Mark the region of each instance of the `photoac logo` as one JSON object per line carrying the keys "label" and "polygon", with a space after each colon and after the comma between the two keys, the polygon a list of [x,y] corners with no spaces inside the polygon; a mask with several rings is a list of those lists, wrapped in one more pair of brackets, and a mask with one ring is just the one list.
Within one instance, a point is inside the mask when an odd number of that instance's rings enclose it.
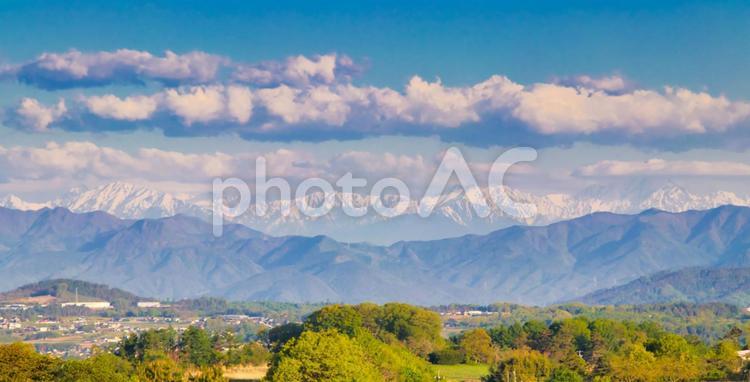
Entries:
{"label": "photoac logo", "polygon": [[[268,179],[266,158],[257,157],[254,184],[254,199],[248,182],[238,178],[217,178],[213,180],[212,196],[213,233],[216,237],[223,235],[224,220],[238,218],[252,209],[259,218],[267,215],[269,207],[268,194],[270,190],[278,191],[279,199],[291,202],[281,204],[280,214],[287,217],[292,211],[292,203],[303,216],[318,218],[331,212],[337,206],[333,202],[333,195],[339,192],[342,198],[341,209],[346,216],[358,218],[367,215],[371,210],[383,217],[392,218],[405,214],[415,202],[417,214],[424,218],[431,216],[443,197],[453,177],[457,180],[476,215],[481,218],[487,218],[495,209],[511,217],[525,219],[534,217],[538,213],[535,205],[514,200],[506,194],[504,183],[505,175],[510,167],[516,163],[534,161],[537,157],[537,150],[527,147],[514,148],[505,152],[494,161],[488,173],[487,192],[483,192],[459,148],[451,147],[444,154],[438,167],[421,199],[413,201],[409,187],[403,180],[391,177],[381,179],[374,183],[370,189],[368,203],[356,205],[354,198],[355,190],[367,187],[368,181],[348,173],[333,183],[318,177],[308,178],[299,183],[292,198],[292,187],[286,179],[278,177]],[[310,190],[319,189],[325,195],[320,202],[314,205],[306,197]],[[386,190],[392,191],[396,197],[387,204],[382,201]],[[231,190],[236,194],[231,201],[226,199],[226,193]]]}

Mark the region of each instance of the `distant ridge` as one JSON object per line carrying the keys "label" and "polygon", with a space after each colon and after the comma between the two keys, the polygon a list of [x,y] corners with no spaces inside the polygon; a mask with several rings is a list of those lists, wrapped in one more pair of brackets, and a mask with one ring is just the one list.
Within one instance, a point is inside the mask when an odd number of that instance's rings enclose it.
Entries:
{"label": "distant ridge", "polygon": [[687,302],[696,303],[723,302],[743,306],[750,306],[750,266],[741,268],[691,268],[675,271],[662,272],[639,278],[623,285],[590,293],[576,300],[587,304],[604,305],[614,305],[656,303]]}
{"label": "distant ridge", "polygon": [[690,267],[721,268],[750,267],[750,207],[723,206],[709,210],[672,213],[652,209],[636,215],[601,213],[539,227],[516,226],[481,235],[429,241],[406,241],[387,246],[341,243],[324,236],[269,236],[240,225],[226,225],[223,237],[214,237],[210,223],[185,215],[155,219],[125,220],[100,212],[77,214],[61,208],[25,212],[0,208],[0,290],[8,290],[35,280],[66,278],[102,283],[160,300],[213,296],[236,300],[299,302],[377,302],[400,301],[426,305],[437,305],[455,302],[470,303],[513,302],[536,306],[566,300],[605,288],[610,288],[656,272],[677,270]]}

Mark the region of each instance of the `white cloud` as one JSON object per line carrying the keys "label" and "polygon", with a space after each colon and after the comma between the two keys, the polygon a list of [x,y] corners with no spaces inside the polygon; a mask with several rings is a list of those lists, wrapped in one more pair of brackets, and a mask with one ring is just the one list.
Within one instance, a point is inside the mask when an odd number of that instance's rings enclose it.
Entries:
{"label": "white cloud", "polygon": [[155,180],[186,180],[194,181],[228,174],[234,171],[234,159],[225,154],[190,154],[154,149],[140,149],[134,155],[122,150],[99,146],[91,142],[80,142],[75,141],[62,144],[51,142],[42,147],[15,146],[8,148],[0,146],[0,170],[6,178],[17,180],[36,180],[63,177],[75,178],[92,177],[103,179],[137,178]]}
{"label": "white cloud", "polygon": [[224,57],[195,50],[181,55],[168,50],[161,56],[145,51],[120,49],[113,51],[83,52],[76,50],[61,53],[47,52],[24,64],[0,66],[0,80],[15,79],[26,84],[49,90],[117,84],[141,84],[152,81],[168,86],[213,83],[219,81],[223,69],[228,69],[233,81],[264,87],[285,84],[293,86],[305,86],[349,82],[353,76],[363,69],[346,55],[331,54],[308,56],[299,55],[289,57],[281,61],[268,61],[257,64],[234,62]]}
{"label": "white cloud", "polygon": [[[73,187],[85,182],[92,183],[122,180],[156,183],[186,184],[193,188],[197,183],[209,186],[213,177],[238,177],[253,182],[256,158],[262,156],[266,159],[268,177],[282,177],[294,185],[307,178],[318,177],[334,182],[350,171],[354,177],[368,179],[368,188],[382,178],[395,177],[404,181],[417,191],[425,187],[434,173],[442,157],[438,155],[428,158],[418,155],[410,155],[387,152],[374,152],[363,150],[346,150],[331,154],[315,153],[302,149],[280,148],[262,152],[247,152],[230,154],[222,152],[198,153],[188,153],[152,148],[142,148],[131,152],[84,141],[71,141],[63,143],[50,142],[40,147],[30,146],[0,147],[0,172],[3,178],[0,183],[28,184],[32,182],[40,187],[47,182],[57,188]],[[477,177],[484,179],[489,163],[471,163]]]}
{"label": "white cloud", "polygon": [[43,105],[37,100],[29,98],[23,98],[14,114],[15,119],[17,123],[34,131],[43,131],[47,130],[48,126],[59,119],[64,116],[67,110],[64,100],[60,100],[57,104],[49,107]]}
{"label": "white cloud", "polygon": [[629,86],[628,82],[621,76],[617,75],[598,77],[594,77],[586,75],[579,75],[581,76],[562,78],[554,82],[560,84],[567,86],[580,87],[588,89],[604,91],[608,93],[620,93],[625,91]]}
{"label": "white cloud", "polygon": [[347,151],[336,155],[329,163],[329,171],[339,177],[350,171],[355,177],[364,177],[373,184],[377,180],[388,177],[394,177],[406,181],[410,184],[423,186],[427,183],[437,167],[436,161],[426,159],[421,155],[409,155],[386,152],[382,153],[376,153],[358,150],[359,151]]}
{"label": "white cloud", "polygon": [[121,49],[111,52],[104,52],[85,53],[75,50],[62,53],[44,53],[32,61],[25,64],[5,68],[3,72],[5,77],[12,76],[25,83],[47,89],[57,89],[84,86],[97,86],[118,83],[140,83],[144,81],[156,81],[170,84],[203,83],[215,80],[219,69],[226,60],[221,57],[201,52],[191,52],[180,55],[167,50],[163,56],[156,56],[148,52],[126,49]]}
{"label": "white cloud", "polygon": [[319,86],[302,90],[282,85],[276,88],[262,89],[257,91],[258,103],[267,109],[270,115],[278,117],[286,124],[293,124],[319,122],[334,126],[340,126],[347,122],[347,118],[351,109],[347,100],[334,88]]}
{"label": "white cloud", "polygon": [[521,92],[519,102],[512,112],[514,116],[544,134],[571,133],[589,134],[609,130],[620,130],[629,134],[682,132],[693,133],[704,133],[708,131],[722,131],[737,123],[750,117],[750,102],[733,102],[722,96],[714,97],[706,93],[695,93],[685,89],[676,89],[668,88],[663,92],[647,90],[636,90],[629,93],[613,95],[602,91],[568,87],[551,84],[537,84]]}
{"label": "white cloud", "polygon": [[133,96],[121,98],[112,95],[81,97],[81,105],[83,109],[79,112],[88,113],[100,118],[121,121],[135,121],[151,119],[157,111],[177,116],[187,126],[197,123],[224,122],[234,122],[245,125],[251,118],[253,109],[253,94],[247,87],[214,85],[215,86],[198,86],[170,89],[148,96]]}
{"label": "white cloud", "polygon": [[290,57],[283,62],[271,61],[255,65],[245,64],[236,64],[231,77],[236,81],[261,86],[276,86],[283,84],[294,86],[305,86],[317,84],[332,84],[336,82],[348,82],[352,75],[360,71],[359,67],[347,56],[331,54],[308,57],[302,55]]}
{"label": "white cloud", "polygon": [[209,122],[215,120],[219,120],[224,114],[226,110],[226,102],[224,92],[224,88],[219,86],[210,86],[206,87],[193,87],[186,89],[168,89],[163,94],[165,107],[175,115],[182,119],[185,124],[189,126],[196,122]]}
{"label": "white cloud", "polygon": [[575,171],[575,175],[590,177],[604,176],[613,177],[650,176],[707,176],[712,177],[739,176],[743,177],[750,176],[750,164],[738,162],[720,161],[703,161],[667,160],[656,158],[643,161],[627,161],[607,160],[581,167]]}
{"label": "white cloud", "polygon": [[102,96],[93,96],[84,98],[83,102],[91,113],[100,117],[118,120],[136,121],[150,118],[156,110],[158,106],[158,101],[155,97],[145,96],[136,96],[126,97],[121,99],[113,95],[106,95]]}
{"label": "white cloud", "polygon": [[406,112],[402,114],[402,118],[419,123],[435,123],[451,127],[456,127],[466,122],[475,122],[481,119],[476,108],[477,95],[472,88],[445,88],[439,80],[431,83],[416,76],[411,79],[406,88],[405,107]]}
{"label": "white cloud", "polygon": [[247,88],[236,86],[231,86],[227,88],[227,110],[229,115],[241,124],[248,123],[252,115],[253,103],[251,91]]}
{"label": "white cloud", "polygon": [[[680,88],[666,88],[661,91],[642,89],[625,89],[620,77],[597,79],[582,77],[577,80],[588,85],[566,85],[558,83],[540,83],[524,86],[502,76],[495,76],[471,86],[449,87],[438,80],[430,82],[415,75],[401,92],[385,87],[362,86],[334,81],[336,74],[327,69],[332,65],[321,56],[316,61],[298,59],[287,62],[283,72],[290,71],[300,78],[320,77],[325,82],[332,79],[332,84],[307,82],[301,85],[282,84],[265,88],[218,84],[169,88],[150,95],[133,95],[122,98],[111,95],[84,97],[75,104],[46,107],[35,100],[25,99],[11,122],[37,131],[52,126],[81,130],[74,121],[90,121],[90,118],[74,118],[81,114],[91,114],[106,124],[108,120],[125,121],[143,121],[165,114],[177,117],[177,126],[160,120],[161,127],[174,134],[211,135],[229,131],[271,135],[277,131],[288,133],[303,132],[308,135],[322,130],[331,134],[420,134],[454,130],[473,124],[497,125],[493,139],[505,135],[504,128],[520,128],[541,136],[587,136],[616,133],[617,138],[638,136],[648,139],[688,135],[721,134],[750,119],[750,103]],[[507,121],[515,122],[514,127],[508,127]]]}

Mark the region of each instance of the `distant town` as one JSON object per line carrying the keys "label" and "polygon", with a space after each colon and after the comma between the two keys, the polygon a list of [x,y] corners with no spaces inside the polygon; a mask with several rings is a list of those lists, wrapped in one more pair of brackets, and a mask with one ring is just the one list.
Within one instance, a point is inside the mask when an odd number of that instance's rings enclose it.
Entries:
{"label": "distant town", "polygon": [[[117,343],[124,337],[132,333],[139,333],[153,329],[173,328],[180,332],[191,326],[214,330],[218,328],[239,331],[243,328],[258,331],[275,327],[290,321],[261,314],[256,315],[238,314],[211,314],[207,316],[199,316],[197,312],[183,311],[179,315],[170,304],[154,301],[139,301],[136,305],[139,314],[107,315],[115,310],[114,303],[106,301],[74,301],[59,304],[61,314],[34,314],[33,312],[48,309],[50,305],[43,303],[0,303],[0,342],[6,343],[20,341],[33,344],[40,353],[66,358],[85,358],[91,355],[94,347],[105,348]],[[464,308],[452,308],[449,310],[440,312],[446,330],[462,327],[459,323],[471,318],[498,316],[498,313]],[[70,310],[74,310],[79,314],[68,315]]]}
{"label": "distant town", "polygon": [[[231,314],[208,317],[169,317],[153,316],[129,317],[104,317],[94,314],[98,311],[114,309],[110,302],[75,302],[61,304],[61,308],[78,307],[89,310],[92,315],[68,316],[56,316],[40,314],[18,314],[44,307],[24,304],[0,304],[0,327],[2,334],[0,341],[7,342],[23,341],[33,344],[40,353],[66,358],[84,358],[90,356],[95,347],[104,348],[117,343],[124,337],[132,333],[139,333],[152,329],[172,328],[183,332],[189,325],[205,329],[218,326],[236,329],[244,325],[257,329],[274,327],[280,323],[273,318],[261,316],[250,316],[242,314]],[[169,307],[156,302],[139,303],[139,308],[153,308],[160,309]]]}

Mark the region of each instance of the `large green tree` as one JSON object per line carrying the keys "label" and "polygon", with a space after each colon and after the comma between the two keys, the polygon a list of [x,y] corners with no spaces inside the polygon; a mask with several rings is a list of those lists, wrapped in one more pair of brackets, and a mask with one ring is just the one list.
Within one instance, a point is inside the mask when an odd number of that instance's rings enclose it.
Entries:
{"label": "large green tree", "polygon": [[468,363],[489,363],[494,361],[496,357],[496,349],[493,347],[492,340],[486,330],[479,328],[466,331],[462,334],[459,340],[459,345],[465,354],[467,364]]}
{"label": "large green tree", "polygon": [[314,312],[305,320],[305,329],[319,331],[333,329],[337,330],[342,333],[352,336],[356,334],[356,332],[362,328],[362,317],[358,311],[353,307],[349,305],[329,305]]}
{"label": "large green tree", "polygon": [[56,372],[61,363],[58,359],[44,356],[37,353],[32,345],[19,343],[14,343],[7,345],[0,345],[0,381],[5,382],[30,381],[54,381]]}
{"label": "large green tree", "polygon": [[275,357],[267,376],[270,381],[286,382],[351,381],[380,381],[385,380],[367,359],[365,353],[361,347],[349,337],[334,330],[324,330],[320,331],[305,331],[300,336],[289,341]]}
{"label": "large green tree", "polygon": [[526,349],[508,351],[501,360],[495,365],[491,367],[490,374],[483,379],[484,382],[535,382],[546,381],[552,374],[554,366],[551,360],[538,351]]}
{"label": "large green tree", "polygon": [[102,381],[121,382],[127,382],[132,380],[135,370],[132,364],[120,357],[115,356],[109,353],[101,353],[84,360],[69,360],[63,363],[57,373],[55,379],[59,382],[98,382]]}
{"label": "large green tree", "polygon": [[378,320],[379,328],[383,331],[394,336],[405,344],[413,352],[426,359],[430,353],[444,346],[444,340],[441,335],[442,323],[440,316],[436,313],[422,308],[400,303],[390,303],[383,306],[381,315]]}
{"label": "large green tree", "polygon": [[190,326],[180,335],[179,348],[181,358],[191,364],[198,366],[206,366],[214,364],[218,361],[218,355],[213,346],[213,341],[206,331],[196,327]]}

